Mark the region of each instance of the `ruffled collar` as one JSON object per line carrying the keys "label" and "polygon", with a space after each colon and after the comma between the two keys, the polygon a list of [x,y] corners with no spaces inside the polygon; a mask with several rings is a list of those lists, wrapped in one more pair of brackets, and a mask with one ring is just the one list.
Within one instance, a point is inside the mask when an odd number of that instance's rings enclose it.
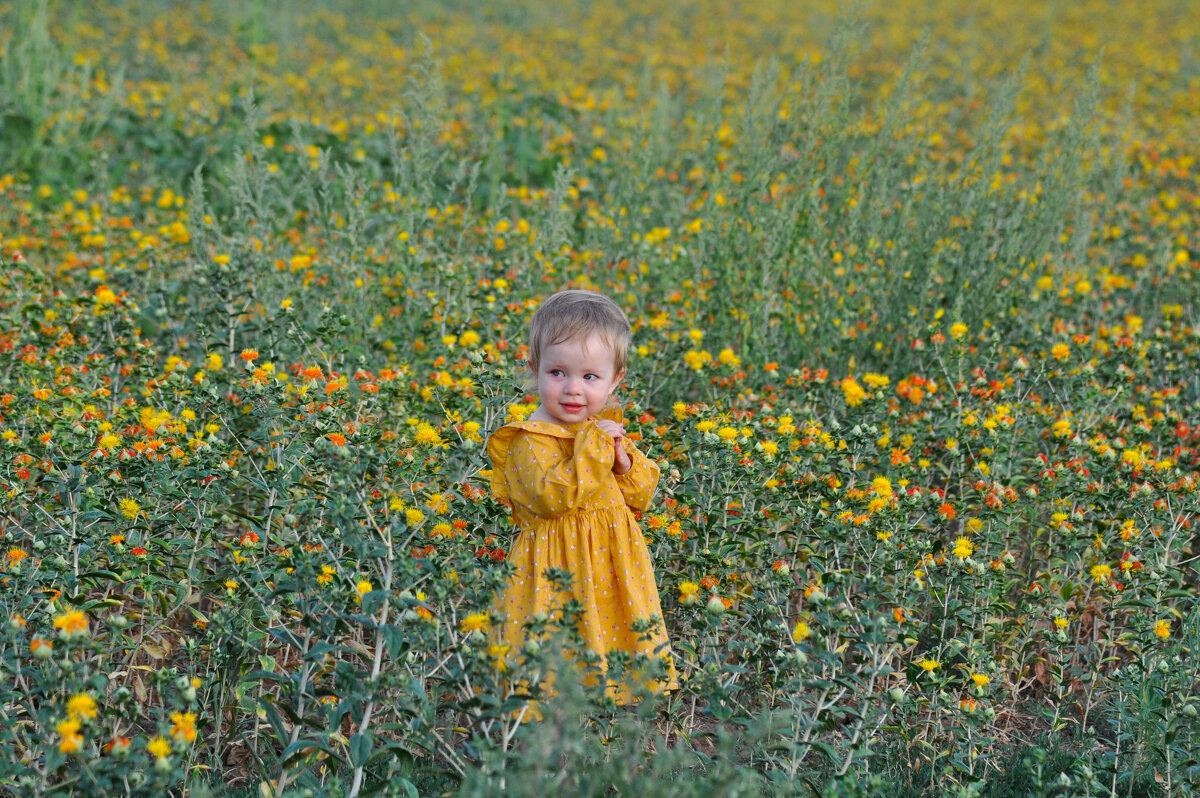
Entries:
{"label": "ruffled collar", "polygon": [[608,419],[623,423],[624,416],[622,407],[615,403],[610,403],[593,418],[570,425],[563,425],[552,422],[537,420],[531,420],[511,422],[496,430],[488,440],[487,452],[492,464],[492,472],[490,482],[493,495],[498,499],[507,503],[509,499],[506,482],[504,477],[509,450],[512,442],[520,432],[525,432],[574,441],[580,429],[598,419]]}

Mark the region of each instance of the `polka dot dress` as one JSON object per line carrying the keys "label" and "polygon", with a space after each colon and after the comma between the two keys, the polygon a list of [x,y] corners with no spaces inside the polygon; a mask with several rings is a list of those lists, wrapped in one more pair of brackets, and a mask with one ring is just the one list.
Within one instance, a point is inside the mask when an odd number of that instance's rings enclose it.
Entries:
{"label": "polka dot dress", "polygon": [[[488,453],[493,463],[492,488],[496,497],[511,503],[514,520],[520,530],[508,558],[517,570],[498,600],[498,609],[507,616],[501,635],[514,652],[522,649],[524,621],[538,612],[550,613],[572,595],[583,605],[580,632],[590,649],[604,657],[612,650],[666,657],[667,679],[660,687],[672,689],[678,686],[665,632],[660,626],[648,636],[633,631],[632,622],[662,613],[648,547],[631,509],[648,509],[660,476],[658,467],[625,438],[622,443],[633,465],[625,475],[613,475],[614,446],[612,439],[591,420],[570,427],[542,421],[517,422],[499,429],[488,442]],[[574,576],[571,594],[557,594],[544,572],[550,568],[566,569]],[[618,701],[629,698],[626,689],[615,692]]]}

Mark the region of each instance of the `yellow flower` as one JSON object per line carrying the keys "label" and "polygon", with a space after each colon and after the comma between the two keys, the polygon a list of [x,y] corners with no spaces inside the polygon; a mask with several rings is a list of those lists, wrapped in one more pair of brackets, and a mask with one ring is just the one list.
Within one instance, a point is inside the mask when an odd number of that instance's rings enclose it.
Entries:
{"label": "yellow flower", "polygon": [[965,559],[973,554],[974,550],[974,545],[968,538],[961,537],[956,540],[952,554],[960,559]]}
{"label": "yellow flower", "polygon": [[60,751],[67,754],[75,753],[83,746],[83,739],[79,732],[81,724],[78,718],[71,717],[58,723],[55,729],[61,737],[58,747]]}
{"label": "yellow flower", "polygon": [[807,623],[803,620],[799,620],[794,627],[792,631],[792,638],[797,643],[801,643],[811,635],[811,631]]}
{"label": "yellow flower", "polygon": [[1154,634],[1161,639],[1165,639],[1169,637],[1171,632],[1170,625],[1171,627],[1170,621],[1164,620],[1160,620],[1155,623]]}
{"label": "yellow flower", "polygon": [[163,736],[156,736],[147,743],[147,749],[150,754],[160,759],[164,758],[171,753],[171,746]]}
{"label": "yellow flower", "polygon": [[731,427],[726,426],[717,430],[717,434],[723,441],[733,441],[738,435],[737,430]]}
{"label": "yellow flower", "polygon": [[1060,630],[1065,630],[1069,623],[1068,619],[1060,616],[1054,619],[1054,623],[1056,627]]}
{"label": "yellow flower", "polygon": [[847,406],[858,406],[866,397],[866,393],[863,389],[853,377],[848,377],[841,381],[841,386]]}
{"label": "yellow flower", "polygon": [[704,420],[697,423],[696,428],[700,433],[706,433],[711,431],[717,427],[716,423],[710,420]]}
{"label": "yellow flower", "polygon": [[529,414],[533,412],[536,408],[536,404],[516,404],[508,406],[508,411],[507,422],[517,422],[524,421]]}
{"label": "yellow flower", "polygon": [[119,508],[124,516],[130,519],[136,518],[138,513],[140,510],[140,506],[134,499],[126,498],[119,501]]}
{"label": "yellow flower", "polygon": [[1059,343],[1052,346],[1051,353],[1054,358],[1061,361],[1067,359],[1070,355],[1070,347],[1064,343]]}
{"label": "yellow flower", "polygon": [[1111,572],[1111,567],[1106,564],[1098,564],[1091,567],[1089,571],[1090,575],[1094,578],[1097,583],[1105,581]]}
{"label": "yellow flower", "polygon": [[984,687],[990,682],[990,678],[986,674],[976,673],[972,673],[971,678],[977,687]]}
{"label": "yellow flower", "polygon": [[357,581],[355,588],[357,596],[356,597],[356,601],[361,602],[362,598],[373,590],[373,586],[371,582],[366,580]]}
{"label": "yellow flower", "polygon": [[173,724],[170,734],[172,738],[177,740],[181,739],[189,743],[193,742],[198,734],[195,725],[197,717],[194,713],[189,712],[185,713],[177,713],[171,713],[170,718]]}
{"label": "yellow flower", "polygon": [[690,350],[684,354],[684,360],[687,365],[694,370],[700,370],[706,365],[712,361],[712,355],[706,350]]}
{"label": "yellow flower", "polygon": [[488,647],[488,656],[492,658],[495,669],[501,672],[507,671],[508,667],[507,662],[507,655],[511,647],[508,645],[495,644]]}
{"label": "yellow flower", "polygon": [[73,718],[90,719],[95,718],[98,712],[97,704],[91,696],[85,693],[81,693],[73,696],[67,701],[67,711],[69,716]]}
{"label": "yellow flower", "polygon": [[935,660],[929,658],[925,658],[916,664],[928,673],[932,673],[936,669],[940,667],[940,663]]}
{"label": "yellow flower", "polygon": [[54,618],[53,625],[65,637],[86,636],[88,632],[88,617],[82,610],[74,610]]}
{"label": "yellow flower", "polygon": [[425,517],[421,511],[414,508],[410,508],[405,511],[406,520],[409,525],[416,526],[420,524],[424,521]]}
{"label": "yellow flower", "polygon": [[696,603],[697,599],[697,594],[699,590],[699,584],[692,582],[684,582],[679,585],[680,597],[679,602],[685,606],[689,606]]}
{"label": "yellow flower", "polygon": [[418,425],[414,433],[414,439],[416,443],[424,445],[437,446],[442,442],[439,434],[436,429],[429,424],[424,422]]}
{"label": "yellow flower", "polygon": [[875,478],[872,482],[872,490],[878,495],[886,499],[890,499],[893,495],[892,483],[885,477],[880,476]]}
{"label": "yellow flower", "polygon": [[322,566],[322,573],[317,576],[318,583],[324,585],[328,584],[333,580],[335,573],[335,569],[330,566]]}
{"label": "yellow flower", "polygon": [[465,633],[476,631],[485,631],[490,627],[490,622],[487,614],[483,613],[474,613],[465,617],[460,623],[460,630]]}
{"label": "yellow flower", "polygon": [[951,337],[956,340],[960,340],[966,335],[969,330],[968,325],[961,323],[952,324],[949,330]]}

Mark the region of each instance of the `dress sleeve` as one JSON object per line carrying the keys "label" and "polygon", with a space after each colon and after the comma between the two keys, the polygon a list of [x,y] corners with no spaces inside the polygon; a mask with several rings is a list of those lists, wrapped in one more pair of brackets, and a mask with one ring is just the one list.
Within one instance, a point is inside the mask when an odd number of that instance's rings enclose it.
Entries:
{"label": "dress sleeve", "polygon": [[631,461],[631,467],[625,474],[614,476],[627,505],[634,509],[644,511],[650,507],[660,475],[660,470],[657,464],[640,452],[628,438],[623,438],[623,446]]}
{"label": "dress sleeve", "polygon": [[612,441],[596,424],[587,423],[576,434],[572,456],[564,456],[556,439],[539,435],[520,435],[512,442],[505,473],[509,496],[513,503],[522,505],[539,517],[555,518],[569,513],[579,508],[602,486],[604,478],[611,473],[614,456]]}

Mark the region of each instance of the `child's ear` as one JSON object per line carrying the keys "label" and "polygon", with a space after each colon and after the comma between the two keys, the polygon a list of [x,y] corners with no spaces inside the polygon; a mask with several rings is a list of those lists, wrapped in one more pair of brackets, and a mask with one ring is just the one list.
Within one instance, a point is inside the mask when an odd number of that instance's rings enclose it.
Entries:
{"label": "child's ear", "polygon": [[615,375],[612,387],[611,387],[609,392],[610,396],[616,391],[624,377],[626,373],[626,369],[622,369],[620,372]]}

